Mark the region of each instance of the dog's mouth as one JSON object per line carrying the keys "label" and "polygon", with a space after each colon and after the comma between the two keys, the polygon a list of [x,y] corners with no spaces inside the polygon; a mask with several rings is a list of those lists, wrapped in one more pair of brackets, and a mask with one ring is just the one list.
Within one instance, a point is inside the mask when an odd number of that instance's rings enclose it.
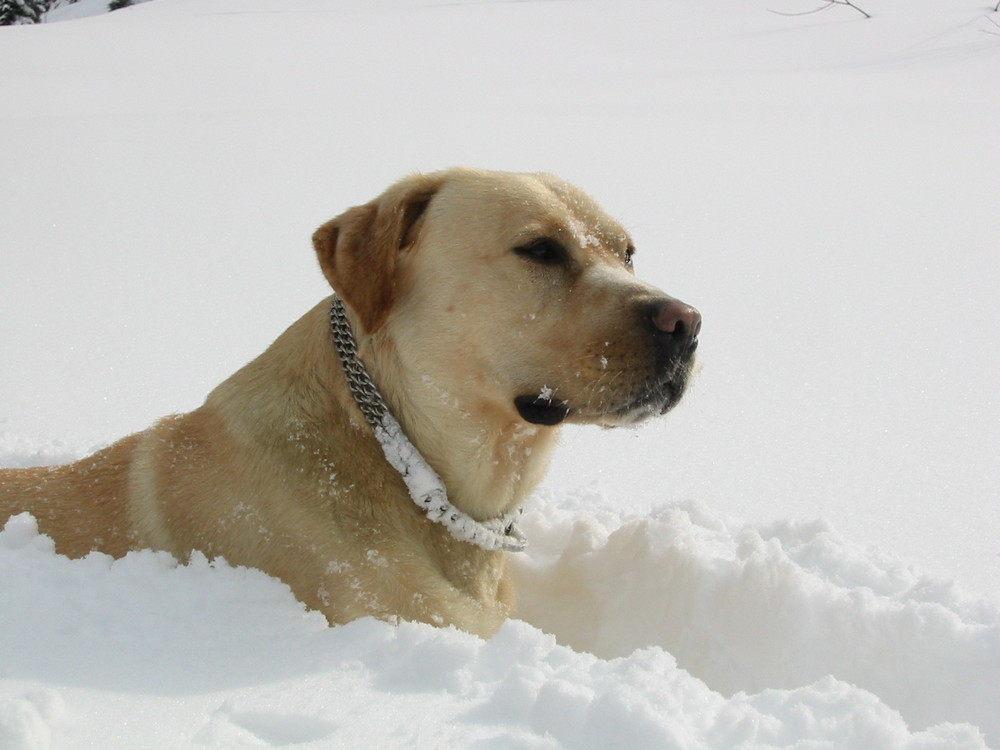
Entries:
{"label": "dog's mouth", "polygon": [[555,426],[564,421],[569,414],[570,410],[566,402],[553,397],[549,389],[543,389],[542,393],[525,394],[515,398],[514,403],[521,417],[526,421],[532,424],[547,426]]}
{"label": "dog's mouth", "polygon": [[692,363],[688,360],[673,369],[669,374],[609,400],[587,399],[585,403],[556,397],[553,389],[547,387],[515,397],[514,404],[523,420],[536,425],[555,426],[568,419],[576,423],[588,423],[611,427],[636,425],[649,419],[666,414],[680,402],[686,390]]}
{"label": "dog's mouth", "polygon": [[624,405],[612,410],[601,419],[600,423],[608,427],[637,425],[645,420],[664,415],[675,407],[679,402],[685,390],[686,384],[685,379],[679,380],[666,380],[655,385],[635,399]]}

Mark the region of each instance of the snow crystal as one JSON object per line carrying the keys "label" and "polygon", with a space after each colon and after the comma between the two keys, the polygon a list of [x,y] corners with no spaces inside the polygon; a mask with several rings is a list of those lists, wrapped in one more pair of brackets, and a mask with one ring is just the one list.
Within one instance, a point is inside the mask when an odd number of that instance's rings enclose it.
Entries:
{"label": "snow crystal", "polygon": [[601,242],[587,227],[584,223],[572,217],[569,221],[569,227],[576,243],[582,248],[596,248],[601,246]]}

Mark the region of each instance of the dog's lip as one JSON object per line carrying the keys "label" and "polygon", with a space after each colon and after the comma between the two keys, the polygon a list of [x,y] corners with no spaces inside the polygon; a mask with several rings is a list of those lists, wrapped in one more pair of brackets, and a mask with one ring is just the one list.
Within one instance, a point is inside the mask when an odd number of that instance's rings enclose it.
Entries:
{"label": "dog's lip", "polygon": [[686,389],[686,376],[675,376],[652,383],[637,396],[622,405],[609,410],[605,416],[608,420],[607,426],[626,425],[634,425],[656,416],[662,416],[674,408],[680,401]]}
{"label": "dog's lip", "polygon": [[554,398],[550,395],[536,392],[518,396],[514,400],[514,404],[522,418],[529,423],[544,426],[556,426],[566,419],[570,412],[568,405],[564,400]]}

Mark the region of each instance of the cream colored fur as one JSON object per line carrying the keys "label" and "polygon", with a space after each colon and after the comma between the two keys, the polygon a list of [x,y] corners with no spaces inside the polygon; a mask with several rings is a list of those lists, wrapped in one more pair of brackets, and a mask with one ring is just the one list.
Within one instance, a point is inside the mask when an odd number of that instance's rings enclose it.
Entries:
{"label": "cream colored fur", "polygon": [[[544,474],[559,428],[525,422],[512,401],[522,393],[553,392],[570,406],[568,420],[613,426],[646,417],[620,413],[619,405],[655,368],[627,308],[663,293],[635,279],[625,260],[631,244],[625,232],[583,193],[553,177],[458,169],[404,179],[373,202],[349,210],[316,231],[314,242],[323,272],[347,304],[362,358],[408,436],[445,481],[452,504],[483,520],[522,504]],[[515,599],[505,570],[507,553],[486,551],[452,538],[446,530],[423,516],[384,457],[348,391],[331,339],[327,299],[290,326],[266,351],[212,391],[200,409],[167,418],[84,459],[66,466],[0,471],[0,520],[23,511],[31,512],[62,553],[76,557],[97,549],[118,557],[137,547],[165,550],[184,560],[193,550],[263,570],[287,582],[299,599],[337,623],[368,615],[452,625],[489,636],[511,612]],[[539,234],[559,237],[572,262],[558,269],[533,263],[511,249]]]}

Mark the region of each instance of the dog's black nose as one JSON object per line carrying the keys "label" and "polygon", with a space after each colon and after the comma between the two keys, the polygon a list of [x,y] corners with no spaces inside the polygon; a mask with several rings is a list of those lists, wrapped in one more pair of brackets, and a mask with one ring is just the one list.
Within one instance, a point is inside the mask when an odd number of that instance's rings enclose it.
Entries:
{"label": "dog's black nose", "polygon": [[650,319],[657,333],[664,336],[666,345],[672,351],[682,355],[692,353],[697,345],[697,338],[701,330],[702,318],[698,310],[678,300],[667,298],[653,302],[649,313]]}

